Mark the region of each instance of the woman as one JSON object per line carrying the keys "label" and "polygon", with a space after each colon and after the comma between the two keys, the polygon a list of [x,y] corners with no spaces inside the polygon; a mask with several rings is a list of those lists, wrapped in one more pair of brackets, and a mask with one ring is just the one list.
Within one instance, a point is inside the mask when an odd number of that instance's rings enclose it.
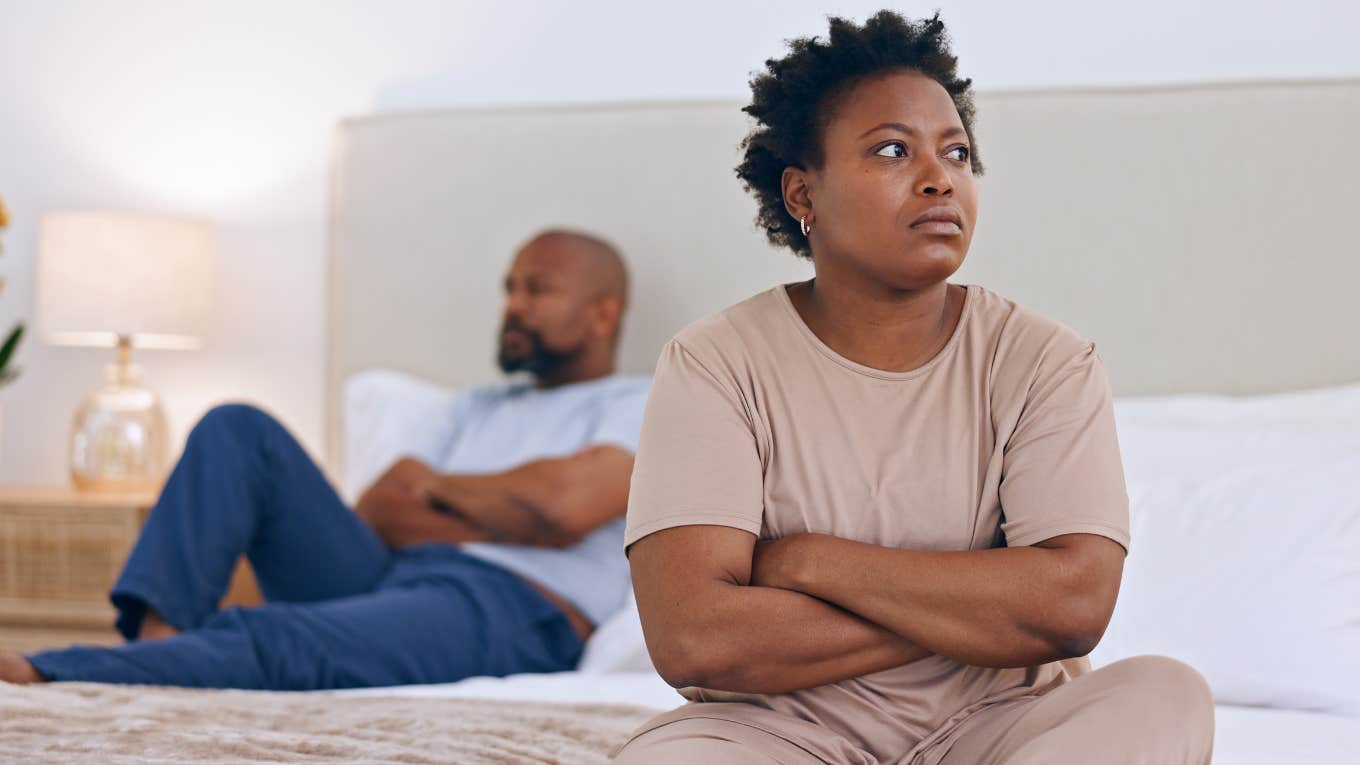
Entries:
{"label": "woman", "polygon": [[1213,705],[1203,678],[1183,664],[1159,656],[1129,659],[1092,672],[1084,657],[1100,639],[1113,610],[1128,542],[1128,505],[1106,375],[1094,342],[981,286],[947,283],[966,255],[978,215],[970,80],[960,79],[939,17],[914,23],[885,10],[861,26],[832,18],[829,40],[801,39],[753,81],[753,130],[738,174],[760,202],[759,220],[773,241],[813,260],[815,279],[773,288],[684,329],[665,347],[657,367],[632,480],[626,542],[649,651],[661,675],[692,702],[643,724],[616,753],[621,763],[789,763],[1209,763]]}

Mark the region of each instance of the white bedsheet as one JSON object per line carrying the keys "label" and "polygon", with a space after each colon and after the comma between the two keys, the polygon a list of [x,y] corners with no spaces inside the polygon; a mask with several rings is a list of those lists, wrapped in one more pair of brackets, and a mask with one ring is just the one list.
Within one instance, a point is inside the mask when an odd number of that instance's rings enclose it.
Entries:
{"label": "white bedsheet", "polygon": [[[1219,705],[1216,709],[1215,765],[1357,765],[1360,761],[1360,719],[1308,712]],[[607,673],[566,672],[546,674],[524,674],[501,678],[478,677],[451,684],[339,691],[343,694],[508,699],[543,701],[625,703],[653,706],[662,709],[678,707],[684,700],[654,673]]]}
{"label": "white bedsheet", "polygon": [[1360,720],[1326,714],[1289,710],[1227,706],[1219,705],[1216,709],[1215,765],[1354,765],[1360,762]]}
{"label": "white bedsheet", "polygon": [[527,673],[500,678],[492,677],[477,677],[454,683],[333,691],[338,695],[385,695],[470,698],[596,703],[626,703],[668,709],[682,705],[686,701],[655,673],[591,673],[575,671],[543,674]]}

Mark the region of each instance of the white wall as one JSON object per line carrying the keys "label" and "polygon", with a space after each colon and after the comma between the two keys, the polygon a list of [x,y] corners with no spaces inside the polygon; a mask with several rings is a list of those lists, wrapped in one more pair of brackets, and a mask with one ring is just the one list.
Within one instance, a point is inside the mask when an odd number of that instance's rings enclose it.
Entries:
{"label": "white wall", "polygon": [[[782,38],[822,31],[827,12],[863,18],[881,2],[550,2],[260,2],[34,2],[0,0],[0,189],[14,216],[0,267],[11,283],[0,301],[0,327],[31,317],[37,218],[46,210],[77,208],[131,209],[200,215],[218,222],[220,240],[216,326],[204,352],[142,352],[150,383],[164,394],[177,444],[197,416],[214,402],[234,397],[260,402],[277,412],[317,454],[322,446],[323,281],[327,159],[333,124],[342,116],[386,109],[469,104],[745,96],[748,74],[780,51]],[[984,89],[1360,75],[1359,4],[1345,0],[1095,3],[1067,0],[941,2],[897,8],[918,15],[940,5],[956,39],[963,70]],[[3,392],[4,427],[0,458],[0,483],[64,482],[66,429],[79,398],[94,386],[107,355],[95,350],[50,347],[31,336],[20,354],[24,377]],[[1299,130],[1325,150],[1326,131]]]}

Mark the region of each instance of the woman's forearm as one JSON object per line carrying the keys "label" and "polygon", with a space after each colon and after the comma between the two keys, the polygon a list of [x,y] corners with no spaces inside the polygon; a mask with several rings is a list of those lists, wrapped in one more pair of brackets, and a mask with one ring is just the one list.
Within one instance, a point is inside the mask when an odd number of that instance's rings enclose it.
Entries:
{"label": "woman's forearm", "polygon": [[997,667],[1021,667],[1085,654],[1094,646],[1110,617],[1122,568],[1123,550],[1115,542],[1088,535],[1070,535],[1084,539],[1044,546],[949,552],[919,551],[883,547],[825,535],[805,534],[774,542],[781,550],[759,549],[752,582],[783,587],[834,603],[931,651],[971,665]]}
{"label": "woman's forearm", "polygon": [[931,655],[907,639],[833,605],[804,594],[777,588],[742,585],[731,583],[704,590],[704,603],[684,624],[658,625],[656,632],[671,638],[652,652],[664,677],[676,687],[697,686],[714,690],[754,693],[779,693],[813,687],[896,667]]}

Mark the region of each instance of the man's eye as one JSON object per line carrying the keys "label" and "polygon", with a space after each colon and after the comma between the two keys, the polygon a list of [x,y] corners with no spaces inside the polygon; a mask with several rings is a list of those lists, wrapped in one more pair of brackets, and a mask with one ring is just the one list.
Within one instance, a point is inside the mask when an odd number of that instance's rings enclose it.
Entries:
{"label": "man's eye", "polygon": [[965,146],[958,146],[950,149],[946,154],[957,161],[963,162],[968,160],[970,156],[969,148]]}
{"label": "man's eye", "polygon": [[901,158],[906,156],[906,150],[903,144],[895,142],[884,145],[876,151],[874,155],[893,158]]}

